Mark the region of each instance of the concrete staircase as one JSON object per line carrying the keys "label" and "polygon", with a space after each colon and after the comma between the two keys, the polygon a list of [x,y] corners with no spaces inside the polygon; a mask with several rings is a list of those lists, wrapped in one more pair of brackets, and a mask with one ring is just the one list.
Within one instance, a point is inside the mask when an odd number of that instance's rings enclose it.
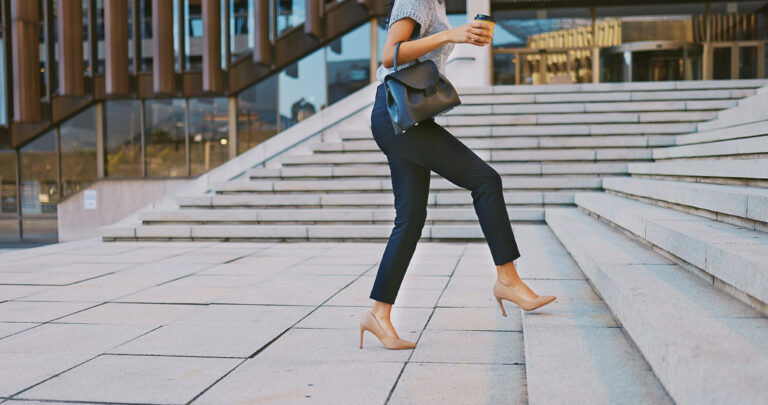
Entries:
{"label": "concrete staircase", "polygon": [[[719,111],[737,106],[741,99],[754,94],[763,81],[735,81],[731,82],[682,82],[547,86],[500,86],[462,90],[463,104],[437,120],[502,174],[510,219],[515,223],[544,221],[545,207],[572,206],[575,193],[601,191],[605,176],[627,175],[628,163],[652,162],[653,147],[674,145],[675,136],[694,132],[699,124],[715,118]],[[103,240],[188,240],[192,239],[241,240],[385,240],[390,234],[395,214],[387,161],[371,137],[369,125],[370,104],[355,124],[314,137],[300,150],[289,150],[264,164],[247,170],[236,180],[213,182],[208,193],[178,196],[174,208],[145,210],[138,213],[138,223],[103,229]],[[433,173],[427,222],[422,234],[423,240],[467,240],[483,238],[468,192]]]}
{"label": "concrete staircase", "polygon": [[[520,272],[536,289],[559,297],[546,312],[522,313],[528,403],[621,403],[746,404],[766,403],[768,392],[768,107],[768,81],[722,81],[481,88],[462,90],[463,105],[438,120],[501,173],[510,217],[531,247],[522,253]],[[209,192],[176,196],[174,207],[141,210],[135,222],[103,228],[103,240],[385,240],[391,231],[394,214],[388,166],[366,127],[370,104],[344,126],[321,131],[299,147],[291,147],[228,181],[211,182]],[[434,174],[423,240],[483,240],[468,193]],[[521,224],[546,222],[553,234],[533,233]],[[476,295],[487,299],[487,288]]]}
{"label": "concrete staircase", "polygon": [[653,162],[628,164],[628,176],[603,179],[604,193],[576,193],[574,200],[577,208],[547,209],[546,222],[573,257],[637,346],[672,399],[679,404],[742,404],[765,403],[768,394],[768,208],[768,87],[736,107],[720,113],[717,119],[699,124],[697,132],[676,136],[673,145],[654,149]]}

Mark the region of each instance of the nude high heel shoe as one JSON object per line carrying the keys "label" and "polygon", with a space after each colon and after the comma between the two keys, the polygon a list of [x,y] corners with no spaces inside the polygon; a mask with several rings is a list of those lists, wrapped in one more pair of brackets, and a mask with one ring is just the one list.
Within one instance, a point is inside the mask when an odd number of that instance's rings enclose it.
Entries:
{"label": "nude high heel shoe", "polygon": [[375,316],[372,311],[366,311],[360,319],[360,348],[363,349],[363,333],[367,330],[376,336],[385,347],[392,350],[409,349],[414,349],[416,344],[405,340],[388,336],[386,332]]}
{"label": "nude high heel shoe", "polygon": [[521,307],[523,310],[528,311],[538,308],[555,300],[556,296],[537,296],[537,298],[533,300],[529,300],[521,297],[519,293],[515,291],[515,287],[507,285],[497,280],[494,286],[493,291],[495,297],[501,309],[503,316],[507,316],[506,312],[502,303],[502,299],[505,299],[514,303]]}

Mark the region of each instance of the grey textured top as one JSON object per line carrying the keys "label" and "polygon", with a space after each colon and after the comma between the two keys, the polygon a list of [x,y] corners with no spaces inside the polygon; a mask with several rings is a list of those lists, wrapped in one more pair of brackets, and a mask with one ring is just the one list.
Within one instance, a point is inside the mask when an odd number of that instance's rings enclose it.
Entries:
{"label": "grey textured top", "polygon": [[[389,22],[388,28],[396,21],[405,17],[413,18],[420,26],[419,33],[414,33],[413,39],[429,36],[451,28],[446,13],[446,7],[445,0],[395,0]],[[420,62],[427,59],[432,60],[437,66],[441,74],[445,75],[445,64],[448,57],[456,44],[448,43],[419,57]],[[390,68],[385,68],[382,63],[378,68],[376,74],[378,82],[383,82],[384,76],[394,71],[394,67]],[[398,64],[398,69],[417,63],[415,60],[404,64]]]}

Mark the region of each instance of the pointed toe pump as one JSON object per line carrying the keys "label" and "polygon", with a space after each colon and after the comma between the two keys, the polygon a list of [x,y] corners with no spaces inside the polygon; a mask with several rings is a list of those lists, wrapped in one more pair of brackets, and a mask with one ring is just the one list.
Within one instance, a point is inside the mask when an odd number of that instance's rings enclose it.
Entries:
{"label": "pointed toe pump", "polygon": [[523,298],[518,292],[516,292],[514,287],[505,284],[498,280],[497,280],[494,286],[493,291],[495,297],[501,309],[503,316],[507,316],[506,312],[502,303],[502,299],[505,299],[514,303],[526,311],[530,311],[547,304],[555,300],[557,296],[537,296],[535,299],[531,300]]}
{"label": "pointed toe pump", "polygon": [[366,311],[360,319],[360,348],[363,349],[363,333],[367,330],[377,337],[384,346],[388,349],[394,350],[409,349],[415,348],[415,343],[398,338],[388,336],[386,332],[372,311]]}

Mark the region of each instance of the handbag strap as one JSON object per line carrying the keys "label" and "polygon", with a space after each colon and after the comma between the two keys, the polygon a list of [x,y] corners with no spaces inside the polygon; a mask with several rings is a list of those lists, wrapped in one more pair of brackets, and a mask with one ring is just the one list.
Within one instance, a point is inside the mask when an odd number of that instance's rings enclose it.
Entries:
{"label": "handbag strap", "polygon": [[[393,69],[395,71],[396,71],[398,66],[397,61],[398,50],[400,45],[406,41],[400,41],[396,43],[394,52]],[[416,62],[419,62],[418,58],[416,58]]]}

